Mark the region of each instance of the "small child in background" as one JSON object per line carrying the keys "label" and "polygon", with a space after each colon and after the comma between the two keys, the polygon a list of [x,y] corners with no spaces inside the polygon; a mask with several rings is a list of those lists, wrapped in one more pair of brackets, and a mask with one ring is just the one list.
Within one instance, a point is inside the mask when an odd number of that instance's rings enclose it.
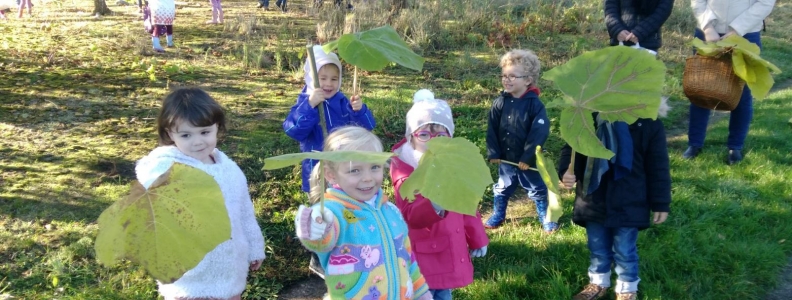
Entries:
{"label": "small child in background", "polygon": [[[576,196],[572,218],[574,223],[585,228],[590,252],[589,283],[573,300],[587,300],[600,299],[606,295],[611,283],[611,269],[614,263],[617,276],[615,290],[618,300],[637,300],[639,261],[637,246],[638,232],[655,224],[661,224],[667,219],[671,200],[671,182],[667,146],[663,123],[660,119],[639,119],[631,125],[621,122],[609,122],[601,120],[595,113],[594,117],[598,136],[615,142],[616,147],[607,147],[616,154],[611,160],[590,158],[577,152],[573,173],[567,173],[571,158],[572,149],[567,144],[562,148],[558,171],[563,185],[568,189],[576,185]],[[667,97],[662,97],[659,117],[664,117],[668,109],[666,102]],[[582,178],[590,178],[589,182],[583,182]]]}
{"label": "small child in background", "polygon": [[423,89],[415,93],[413,106],[407,114],[405,138],[395,145],[392,151],[399,157],[391,158],[390,174],[393,183],[396,202],[409,228],[409,234],[418,263],[426,280],[434,300],[451,300],[451,289],[464,287],[473,282],[473,266],[470,257],[481,257],[486,254],[489,241],[482,223],[480,213],[475,217],[445,210],[430,200],[420,195],[415,195],[415,200],[411,202],[403,198],[398,191],[401,185],[412,174],[426,150],[427,142],[433,138],[452,137],[454,132],[454,124],[451,109],[445,100],[436,99],[431,91]]}
{"label": "small child in background", "polygon": [[148,2],[147,0],[143,2],[142,12],[143,10],[143,21],[145,30],[148,34],[153,35],[155,27],[159,27],[158,31],[158,38],[165,34],[166,30],[165,25],[153,25],[151,16],[151,12],[149,8]]}
{"label": "small child in background", "polygon": [[[321,151],[324,138],[320,122],[319,108],[325,111],[327,132],[331,133],[337,128],[349,125],[355,125],[371,130],[375,127],[376,123],[372,113],[358,94],[349,99],[340,90],[342,79],[342,65],[335,53],[325,53],[320,46],[314,46],[312,50],[315,56],[318,77],[314,79],[308,58],[304,67],[306,84],[283,123],[283,129],[288,136],[299,142],[301,152]],[[310,191],[309,175],[318,161],[314,160],[304,160],[302,166],[302,190],[306,192]],[[314,88],[314,82],[319,81],[319,88]]]}
{"label": "small child in background", "polygon": [[212,18],[211,20],[206,22],[208,24],[222,24],[224,19],[222,6],[221,1],[222,0],[210,0],[210,3],[212,7]]}
{"label": "small child in background", "polygon": [[156,52],[161,53],[165,52],[160,43],[159,37],[164,33],[167,39],[167,47],[174,47],[173,36],[173,24],[175,19],[176,9],[174,0],[149,0],[149,4],[151,23],[153,27],[152,38],[153,50]]}
{"label": "small child in background", "polygon": [[499,164],[499,180],[494,186],[493,213],[485,223],[486,228],[493,229],[501,226],[505,219],[509,199],[519,185],[526,190],[529,197],[535,202],[538,218],[545,232],[552,233],[558,228],[558,224],[547,219],[548,197],[547,188],[538,171],[528,169],[536,166],[535,148],[544,144],[549,135],[549,121],[543,104],[539,98],[540,91],[536,84],[540,70],[540,60],[531,50],[512,50],[501,57],[500,65],[502,69],[501,80],[504,90],[493,102],[489,116],[486,141],[488,158],[492,163]]}
{"label": "small child in background", "polygon": [[216,147],[218,136],[225,134],[225,115],[221,106],[204,91],[196,88],[187,88],[174,91],[164,99],[157,121],[157,128],[160,146],[137,162],[135,170],[138,180],[147,190],[154,181],[175,163],[182,163],[206,172],[216,180],[221,190],[231,225],[231,237],[214,248],[192,269],[187,271],[181,278],[170,284],[159,283],[159,292],[166,300],[175,299],[239,299],[246,286],[247,270],[256,271],[265,257],[263,235],[256,219],[245,176],[238,165]]}
{"label": "small child in background", "polygon": [[[330,299],[432,299],[425,281],[419,270],[408,235],[408,228],[398,208],[388,201],[382,190],[385,165],[358,161],[340,162],[323,161],[315,166],[311,175],[311,203],[317,203],[309,207],[300,205],[295,220],[297,236],[306,248],[316,253],[325,272],[325,279]],[[329,135],[324,146],[325,151],[360,151],[383,152],[383,147],[380,140],[365,127],[347,126],[338,129]],[[327,188],[319,182],[319,168],[324,168],[325,179],[332,188]],[[317,202],[324,197],[324,211]]]}

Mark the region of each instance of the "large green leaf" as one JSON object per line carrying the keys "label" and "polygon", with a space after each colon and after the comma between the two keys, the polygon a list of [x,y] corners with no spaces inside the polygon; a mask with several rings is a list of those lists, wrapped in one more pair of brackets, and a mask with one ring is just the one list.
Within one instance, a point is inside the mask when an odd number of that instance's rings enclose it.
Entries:
{"label": "large green leaf", "polygon": [[396,31],[391,27],[387,25],[381,27],[361,32],[346,34],[342,35],[338,40],[327,43],[322,47],[327,52],[331,52],[337,48],[340,57],[345,61],[362,69],[370,71],[377,71],[381,70],[390,63],[395,63],[411,69],[420,71],[423,67],[424,59],[412,51],[407,43],[403,41]]}
{"label": "large green leaf", "polygon": [[585,53],[568,61],[564,64],[546,72],[542,78],[552,81],[565,96],[555,100],[548,107],[563,107],[560,121],[561,136],[576,151],[591,157],[610,158],[614,154],[602,145],[596,135],[592,113],[599,112],[600,117],[608,121],[623,121],[631,124],[639,118],[656,118],[664,82],[665,68],[664,64],[646,51],[623,46],[619,47],[610,47]]}
{"label": "large green leaf", "polygon": [[489,170],[477,146],[463,138],[434,138],[427,143],[427,150],[423,155],[416,169],[401,186],[399,191],[402,196],[409,200],[415,200],[414,194],[417,192],[447,210],[469,215],[475,216],[480,201],[487,186],[493,183]]}
{"label": "large green leaf", "polygon": [[548,209],[546,218],[552,222],[558,222],[559,218],[563,215],[563,208],[559,200],[559,183],[560,181],[557,173],[554,167],[555,165],[551,159],[543,155],[541,146],[537,146],[535,151],[536,157],[537,168],[543,181],[545,182],[548,190]]}
{"label": "large green leaf", "polygon": [[731,53],[733,68],[736,75],[745,81],[751,91],[752,96],[757,99],[764,99],[774,84],[774,80],[770,72],[777,73],[782,71],[776,66],[760,57],[761,50],[757,45],[738,35],[731,35],[716,42],[705,42],[695,38],[691,43],[696,49],[698,54],[705,56],[718,56],[727,53]]}
{"label": "large green leaf", "polygon": [[339,162],[352,161],[359,161],[373,163],[380,163],[384,164],[389,158],[393,156],[392,152],[353,151],[331,151],[327,152],[307,152],[287,154],[266,158],[264,161],[264,170],[270,170],[277,169],[299,164],[305,159],[326,160]]}
{"label": "large green leaf", "polygon": [[220,188],[212,176],[198,169],[182,164],[176,163],[165,173],[155,180],[147,191],[138,181],[133,182],[129,195],[108,207],[98,218],[99,231],[95,245],[97,258],[102,264],[111,265],[122,259],[127,259],[141,265],[156,279],[165,283],[172,283],[198,264],[206,254],[222,242],[230,239],[230,224],[228,215]]}

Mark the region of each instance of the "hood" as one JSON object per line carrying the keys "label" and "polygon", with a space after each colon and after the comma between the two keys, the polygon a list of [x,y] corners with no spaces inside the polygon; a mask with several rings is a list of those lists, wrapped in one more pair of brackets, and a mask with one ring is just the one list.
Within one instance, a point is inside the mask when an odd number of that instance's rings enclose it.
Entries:
{"label": "hood", "polygon": [[[155,149],[136,163],[135,171],[138,180],[144,187],[148,188],[159,176],[163,174],[176,162],[191,165],[202,165],[203,163],[194,158],[187,156],[177,149],[176,146],[162,146]],[[215,148],[214,156],[218,163],[219,163],[222,158],[218,155],[216,155],[217,152]]]}
{"label": "hood", "polygon": [[[311,50],[313,51],[316,62],[317,71],[326,64],[334,64],[338,67],[339,73],[339,88],[336,92],[340,91],[343,71],[341,63],[338,57],[335,53],[325,53],[321,45],[314,45]],[[306,94],[311,95],[314,90],[314,83],[317,79],[313,78],[313,73],[310,64],[310,58],[306,56],[306,61],[304,67],[304,78],[306,86],[305,91]]]}

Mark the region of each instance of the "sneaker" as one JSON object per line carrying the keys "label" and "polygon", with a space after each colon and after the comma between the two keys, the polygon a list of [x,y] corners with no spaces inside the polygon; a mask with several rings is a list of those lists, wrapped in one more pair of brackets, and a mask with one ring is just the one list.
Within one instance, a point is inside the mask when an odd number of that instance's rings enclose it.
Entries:
{"label": "sneaker", "polygon": [[636,300],[637,298],[637,293],[617,293],[616,300]]}
{"label": "sneaker", "polygon": [[264,8],[264,4],[260,2],[259,3],[257,6],[257,8]]}
{"label": "sneaker", "polygon": [[701,147],[689,146],[682,156],[685,159],[692,159],[699,155],[702,149]]}
{"label": "sneaker", "polygon": [[153,48],[153,50],[157,53],[162,53],[166,52],[165,49],[161,48]]}
{"label": "sneaker", "polygon": [[733,165],[738,163],[743,160],[743,155],[741,154],[741,150],[729,150],[728,159],[728,163],[729,165]]}
{"label": "sneaker", "polygon": [[600,299],[606,295],[608,288],[604,287],[591,283],[584,287],[584,288],[581,292],[574,296],[573,296],[572,300],[593,300]]}

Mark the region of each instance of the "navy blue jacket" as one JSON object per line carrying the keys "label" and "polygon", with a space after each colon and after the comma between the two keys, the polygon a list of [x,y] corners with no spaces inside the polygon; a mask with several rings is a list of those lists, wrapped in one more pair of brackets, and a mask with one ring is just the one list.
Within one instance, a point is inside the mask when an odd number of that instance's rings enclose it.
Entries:
{"label": "navy blue jacket", "polygon": [[[318,108],[325,109],[326,124],[328,133],[339,127],[350,125],[360,126],[372,131],[376,124],[372,113],[365,104],[360,111],[353,111],[349,99],[340,91],[330,98],[313,108],[309,102],[309,97],[304,88],[283,123],[283,129],[288,136],[298,141],[302,152],[322,151],[324,139],[321,126]],[[302,164],[302,190],[307,192],[311,189],[309,180],[311,171],[318,160],[304,160]]]}
{"label": "navy blue jacket", "polygon": [[515,98],[510,93],[501,92],[500,96],[493,101],[488,120],[488,127],[486,140],[487,148],[487,158],[505,160],[516,163],[522,162],[535,167],[535,147],[544,144],[549,135],[549,122],[544,105],[538,98],[538,89],[530,89],[521,98]]}
{"label": "navy blue jacket", "polygon": [[[582,182],[588,158],[580,153],[576,153],[574,173],[578,181],[576,189],[576,197],[573,213],[573,222],[585,228],[586,222],[594,222],[603,224],[607,227],[634,227],[640,230],[650,227],[650,212],[669,212],[671,199],[671,181],[669,167],[669,160],[663,123],[659,120],[639,119],[629,127],[630,134],[633,140],[633,160],[631,173],[623,178],[613,181],[613,167],[603,174],[599,187],[590,195],[585,195]],[[558,171],[561,178],[569,166],[572,150],[566,145],[562,148]]]}
{"label": "navy blue jacket", "polygon": [[[605,17],[605,21],[610,37],[610,45],[619,45],[617,37],[622,30],[626,30],[631,32],[637,36],[639,43],[641,47],[657,51],[662,45],[661,27],[671,14],[673,8],[674,0],[605,0],[605,5],[604,9]],[[633,43],[625,41],[625,45],[631,46]],[[637,4],[646,7],[636,7]]]}

